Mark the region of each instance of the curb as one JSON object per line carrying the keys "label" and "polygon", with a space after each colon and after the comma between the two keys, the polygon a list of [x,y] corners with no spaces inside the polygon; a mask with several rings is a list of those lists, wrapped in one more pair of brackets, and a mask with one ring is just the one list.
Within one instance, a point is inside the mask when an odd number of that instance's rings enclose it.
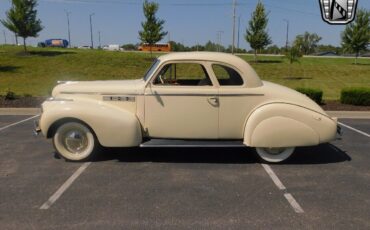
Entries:
{"label": "curb", "polygon": [[0,115],[36,115],[41,113],[41,109],[39,108],[0,108]]}
{"label": "curb", "polygon": [[353,119],[370,119],[370,111],[326,111],[329,116],[334,117],[340,118]]}
{"label": "curb", "polygon": [[[355,119],[370,119],[370,111],[325,111],[327,112],[329,116],[334,117],[340,118]],[[36,115],[41,113],[41,112],[40,108],[0,108],[0,115]]]}

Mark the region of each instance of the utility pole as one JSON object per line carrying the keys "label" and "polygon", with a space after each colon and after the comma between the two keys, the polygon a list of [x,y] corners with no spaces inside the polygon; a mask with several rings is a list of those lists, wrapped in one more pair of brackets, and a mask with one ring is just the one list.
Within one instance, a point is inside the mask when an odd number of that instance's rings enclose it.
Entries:
{"label": "utility pole", "polygon": [[4,39],[4,43],[6,46],[7,42],[6,33],[4,29],[3,31]]}
{"label": "utility pole", "polygon": [[220,52],[221,50],[221,43],[222,33],[225,31],[217,31],[217,52]]}
{"label": "utility pole", "polygon": [[71,42],[70,27],[70,22],[69,15],[72,13],[66,10],[64,10],[66,14],[67,18],[68,33],[68,41],[70,49],[72,47]]}
{"label": "utility pole", "polygon": [[101,48],[101,31],[98,31],[99,44],[99,48]]}
{"label": "utility pole", "polygon": [[94,17],[95,13],[93,13],[89,15],[90,19],[90,26],[91,40],[91,49],[94,49],[93,34],[92,18],[93,15]]}
{"label": "utility pole", "polygon": [[239,16],[238,19],[238,33],[237,37],[238,35],[237,44],[237,50],[239,50],[239,46],[240,42],[239,44],[240,40],[240,22],[241,16]]}
{"label": "utility pole", "polygon": [[286,52],[288,50],[289,42],[289,20],[285,19],[282,19],[287,23],[286,36]]}
{"label": "utility pole", "polygon": [[233,22],[232,37],[232,54],[234,54],[235,40],[235,32],[236,16],[236,0],[233,0]]}

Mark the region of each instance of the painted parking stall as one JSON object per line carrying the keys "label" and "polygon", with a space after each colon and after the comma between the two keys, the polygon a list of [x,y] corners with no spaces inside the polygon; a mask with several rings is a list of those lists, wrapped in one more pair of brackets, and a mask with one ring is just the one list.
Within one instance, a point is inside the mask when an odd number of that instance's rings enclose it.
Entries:
{"label": "painted parking stall", "polygon": [[18,229],[41,228],[47,226],[79,228],[171,228],[182,229],[195,228],[210,229],[243,228],[247,227],[252,229],[271,228],[297,229],[306,226],[325,228],[349,227],[367,228],[370,224],[367,217],[370,212],[368,197],[370,189],[370,179],[368,175],[369,155],[369,137],[360,133],[368,133],[370,120],[339,120],[352,129],[343,126],[343,138],[327,145],[305,148],[299,148],[289,161],[283,164],[260,164],[252,149],[238,148],[206,148],[184,149],[175,148],[119,149],[110,149],[94,163],[70,163],[56,157],[50,141],[32,135],[33,122],[37,117],[0,117],[0,143],[2,147],[0,151],[1,172],[0,179],[0,228],[5,229]]}

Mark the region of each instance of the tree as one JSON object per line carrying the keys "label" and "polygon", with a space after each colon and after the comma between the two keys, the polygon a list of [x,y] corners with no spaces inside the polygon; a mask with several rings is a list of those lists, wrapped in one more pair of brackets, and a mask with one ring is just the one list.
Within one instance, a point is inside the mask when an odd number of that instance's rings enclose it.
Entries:
{"label": "tree", "polygon": [[37,11],[35,8],[37,5],[37,0],[12,0],[12,6],[9,11],[6,12],[6,19],[0,21],[3,25],[18,36],[22,37],[23,41],[24,51],[27,52],[26,41],[27,37],[37,37],[39,32],[43,29],[40,19],[37,19]]}
{"label": "tree", "polygon": [[149,2],[145,0],[143,4],[143,10],[146,21],[142,22],[142,26],[143,30],[139,32],[139,36],[141,41],[150,45],[150,52],[152,56],[152,45],[158,42],[163,39],[163,37],[167,35],[168,32],[163,31],[163,26],[165,22],[164,20],[161,20],[155,17],[159,7],[158,3],[153,2]]}
{"label": "tree", "polygon": [[[286,52],[285,56],[289,61],[290,65],[291,64],[294,62],[299,62],[299,59],[302,55],[298,47],[296,46],[295,46],[288,48],[288,50]],[[290,73],[290,70],[289,71]]]}
{"label": "tree", "polygon": [[314,53],[319,42],[322,38],[318,35],[316,33],[312,33],[312,34],[306,31],[305,33],[301,35],[297,35],[294,42],[294,46],[298,47],[303,54],[306,55]]}
{"label": "tree", "polygon": [[355,21],[346,26],[345,30],[342,33],[342,46],[345,51],[351,52],[355,52],[356,56],[355,60],[355,64],[357,64],[357,59],[361,51],[365,51],[370,41],[370,24],[369,20],[370,16],[370,11],[363,9],[359,9]]}
{"label": "tree", "polygon": [[257,51],[261,49],[263,49],[268,45],[272,43],[270,38],[266,30],[266,27],[268,23],[268,20],[263,3],[260,0],[257,4],[255,11],[252,13],[252,17],[250,21],[249,22],[249,27],[247,28],[245,38],[246,40],[254,50],[254,54],[255,62],[257,59]]}

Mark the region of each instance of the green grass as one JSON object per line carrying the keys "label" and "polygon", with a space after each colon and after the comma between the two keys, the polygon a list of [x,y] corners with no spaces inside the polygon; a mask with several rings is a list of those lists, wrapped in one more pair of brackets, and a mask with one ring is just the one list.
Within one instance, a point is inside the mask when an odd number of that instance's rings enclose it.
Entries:
{"label": "green grass", "polygon": [[[59,49],[45,49],[31,48],[31,55],[24,55],[20,54],[22,47],[2,46],[0,50],[0,94],[4,95],[9,89],[19,95],[28,94],[35,96],[47,96],[58,80],[86,80],[133,79],[142,77],[151,63],[150,55],[142,53],[133,53],[111,52],[95,50]],[[327,100],[339,100],[341,88],[356,87],[370,87],[370,59],[359,59],[359,65],[353,65],[354,59],[340,58],[301,58],[299,63],[289,64],[287,59],[280,57],[261,56],[259,64],[252,62],[254,56],[240,56],[250,63],[262,79],[278,83],[292,88],[305,87],[322,89],[324,93],[323,97]]]}

